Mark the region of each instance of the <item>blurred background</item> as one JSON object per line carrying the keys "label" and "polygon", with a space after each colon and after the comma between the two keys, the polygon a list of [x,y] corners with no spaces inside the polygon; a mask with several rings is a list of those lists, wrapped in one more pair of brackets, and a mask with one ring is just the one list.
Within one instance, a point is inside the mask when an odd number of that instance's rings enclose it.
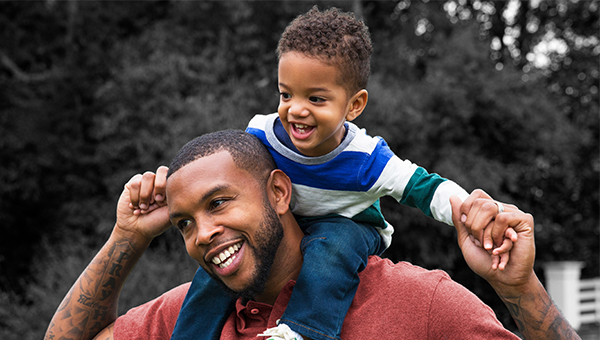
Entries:
{"label": "blurred background", "polygon": [[[243,129],[254,114],[275,112],[278,105],[276,45],[282,31],[292,19],[317,4],[321,9],[335,6],[355,13],[364,19],[371,30],[374,49],[367,110],[355,122],[371,134],[383,136],[396,154],[462,184],[469,191],[480,187],[496,199],[515,204],[536,217],[537,273],[543,278],[543,263],[553,261],[583,261],[582,278],[599,276],[599,54],[599,2],[586,0],[510,1],[452,0],[334,1],[0,1],[0,339],[40,339],[63,296],[108,237],[115,220],[115,205],[124,184],[132,175],[166,165],[183,144],[199,134],[229,128]],[[487,284],[469,271],[455,242],[455,231],[389,199],[381,201],[385,216],[396,228],[394,243],[384,255],[395,261],[407,260],[429,269],[442,268],[489,304],[507,328],[516,329],[506,309]],[[120,302],[120,313],[192,278],[197,265],[187,255],[180,235],[173,229],[156,239],[128,280]]]}

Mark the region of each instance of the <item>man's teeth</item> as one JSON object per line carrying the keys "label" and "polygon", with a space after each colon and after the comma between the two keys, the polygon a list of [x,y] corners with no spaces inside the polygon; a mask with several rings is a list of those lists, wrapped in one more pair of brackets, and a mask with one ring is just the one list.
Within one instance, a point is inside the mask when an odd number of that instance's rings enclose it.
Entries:
{"label": "man's teeth", "polygon": [[235,244],[224,250],[219,254],[217,256],[213,257],[212,262],[217,265],[221,268],[225,268],[229,266],[236,257],[234,254],[241,248],[242,242],[238,242],[240,243]]}

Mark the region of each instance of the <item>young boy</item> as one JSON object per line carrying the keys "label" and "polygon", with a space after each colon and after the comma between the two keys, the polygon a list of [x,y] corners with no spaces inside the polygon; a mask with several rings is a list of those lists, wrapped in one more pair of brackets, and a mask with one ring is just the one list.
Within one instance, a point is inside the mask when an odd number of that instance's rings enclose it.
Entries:
{"label": "young boy", "polygon": [[[258,336],[267,336],[271,339],[339,339],[343,322],[359,282],[357,274],[365,267],[368,255],[379,255],[390,245],[393,229],[384,219],[379,208],[379,198],[384,195],[392,196],[402,204],[418,208],[436,220],[452,225],[449,197],[457,194],[463,201],[470,195],[458,185],[394,155],[383,139],[369,136],[351,122],[363,112],[369,98],[366,88],[370,70],[371,43],[367,27],[351,13],[342,13],[334,9],[321,12],[315,7],[307,13],[296,18],[284,31],[277,50],[279,60],[278,79],[280,98],[278,113],[254,116],[246,131],[257,136],[268,148],[278,165],[293,181],[292,210],[306,235],[302,243],[304,262],[286,311],[276,327],[267,330]],[[228,315],[232,305],[226,302],[228,297],[218,298],[206,273],[200,268],[184,302],[172,339],[185,338],[184,334],[213,338],[218,336],[223,316]],[[193,317],[202,311],[211,311],[215,322],[206,322],[206,313],[200,326]],[[234,257],[235,249],[229,254],[213,260],[216,266],[226,266],[229,255]],[[500,250],[506,255],[511,244],[505,242]],[[506,264],[508,257],[502,257],[501,268]]]}

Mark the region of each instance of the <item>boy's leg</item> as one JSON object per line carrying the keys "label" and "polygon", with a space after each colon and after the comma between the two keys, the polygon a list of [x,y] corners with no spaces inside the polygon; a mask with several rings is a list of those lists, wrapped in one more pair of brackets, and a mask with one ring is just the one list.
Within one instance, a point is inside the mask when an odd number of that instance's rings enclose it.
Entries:
{"label": "boy's leg", "polygon": [[280,322],[286,324],[293,330],[307,337],[314,339],[339,339],[343,322],[357,289],[359,282],[358,273],[364,269],[367,263],[369,255],[381,253],[381,239],[376,229],[368,225],[359,224],[349,219],[341,217],[330,217],[300,223],[306,235],[302,241],[302,248],[304,260],[300,274],[285,312]]}
{"label": "boy's leg", "polygon": [[183,303],[172,335],[171,340],[192,340],[190,339],[210,340],[219,339],[224,323],[235,307],[235,300],[221,288],[221,286],[210,277],[201,266],[197,271]]}

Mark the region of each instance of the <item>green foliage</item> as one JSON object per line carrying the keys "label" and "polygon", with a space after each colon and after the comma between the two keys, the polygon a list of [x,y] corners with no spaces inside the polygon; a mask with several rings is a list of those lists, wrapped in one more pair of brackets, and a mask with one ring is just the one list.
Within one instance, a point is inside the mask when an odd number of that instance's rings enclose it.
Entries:
{"label": "green foliage", "polygon": [[[591,2],[547,2],[520,10],[514,23],[499,17],[504,2],[404,1],[321,1],[317,2],[207,1],[84,2],[28,1],[0,1],[0,205],[0,338],[39,338],[64,294],[103,243],[113,226],[115,203],[124,183],[134,174],[166,165],[182,144],[202,133],[228,128],[243,129],[255,113],[275,112],[278,103],[276,46],[279,35],[290,20],[316,4],[323,8],[335,5],[347,10],[360,10],[370,28],[374,46],[369,104],[357,123],[373,135],[381,135],[398,155],[454,180],[469,190],[480,187],[499,200],[514,203],[535,216],[539,260],[586,260],[585,277],[599,276],[598,161],[598,7]],[[389,199],[382,200],[385,216],[397,229],[392,247],[385,254],[395,261],[407,260],[427,268],[443,268],[493,306],[502,322],[509,323],[505,309],[486,284],[469,272],[456,245],[453,230]],[[155,240],[128,281],[122,295],[120,313],[192,277],[196,266],[186,255],[178,233],[173,230]],[[549,31],[565,41],[569,49],[563,54],[552,54],[549,67],[538,69],[528,62],[526,57]],[[523,30],[513,47],[490,48],[493,39],[523,23],[523,16],[538,24],[537,30]]]}

